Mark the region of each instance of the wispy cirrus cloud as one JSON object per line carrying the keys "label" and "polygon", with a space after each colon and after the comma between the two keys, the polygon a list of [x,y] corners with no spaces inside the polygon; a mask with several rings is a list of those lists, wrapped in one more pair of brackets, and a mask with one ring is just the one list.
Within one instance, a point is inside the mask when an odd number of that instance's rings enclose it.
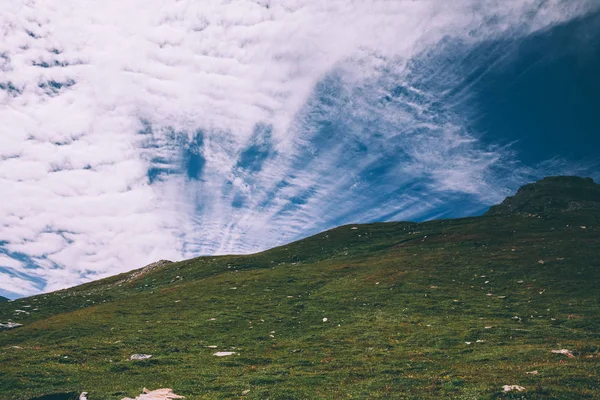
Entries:
{"label": "wispy cirrus cloud", "polygon": [[256,1],[104,1],[10,1],[0,17],[0,120],[2,124],[0,142],[0,231],[2,290],[20,294],[52,290],[138,267],[160,258],[178,259],[200,254],[257,251],[343,222],[385,219],[421,219],[450,214],[439,206],[459,197],[463,206],[454,215],[469,213],[501,198],[510,186],[497,171],[515,160],[507,148],[486,146],[466,126],[449,93],[460,79],[441,66],[443,58],[426,56],[450,40],[468,46],[503,36],[523,36],[595,10],[594,2],[536,1],[461,1],[444,4],[438,2]]}

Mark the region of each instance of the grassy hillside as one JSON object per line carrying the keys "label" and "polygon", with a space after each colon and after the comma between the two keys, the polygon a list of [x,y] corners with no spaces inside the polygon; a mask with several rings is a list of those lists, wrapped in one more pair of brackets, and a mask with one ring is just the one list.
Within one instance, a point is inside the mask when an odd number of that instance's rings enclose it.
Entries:
{"label": "grassy hillside", "polygon": [[[600,398],[600,206],[567,186],[598,185],[573,178],[552,183],[553,190],[568,198],[567,205],[539,209],[535,188],[524,191],[531,197],[515,208],[496,209],[481,217],[413,223],[385,223],[343,226],[267,252],[245,256],[202,257],[177,263],[166,263],[57,292],[0,304],[0,322],[15,321],[24,326],[0,332],[0,399],[27,399],[47,393],[88,391],[90,400],[134,397],[144,388],[170,387],[188,399],[246,398],[250,399],[441,398],[468,399],[571,399]],[[522,385],[525,392],[503,393],[502,385]],[[153,354],[150,360],[129,361],[134,353]],[[568,348],[575,358],[550,352]],[[227,357],[214,357],[217,350],[237,353]],[[568,207],[572,202],[585,201],[585,207]]]}

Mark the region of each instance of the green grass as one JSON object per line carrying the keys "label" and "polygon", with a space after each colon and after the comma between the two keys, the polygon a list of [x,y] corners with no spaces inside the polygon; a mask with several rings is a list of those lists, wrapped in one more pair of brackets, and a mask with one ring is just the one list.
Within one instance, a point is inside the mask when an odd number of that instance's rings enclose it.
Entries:
{"label": "green grass", "polygon": [[[0,333],[0,398],[19,400],[54,392],[89,391],[89,400],[134,397],[144,388],[168,387],[189,399],[307,399],[388,398],[441,399],[600,399],[600,217],[597,211],[585,210],[542,217],[535,215],[498,215],[421,223],[393,223],[345,226],[270,251],[248,256],[204,257],[168,265],[129,282],[125,274],[70,289],[0,304],[0,322],[10,319],[25,326]],[[503,384],[526,386],[523,393],[502,393]],[[152,353],[152,360],[128,361],[130,354]],[[552,349],[572,349],[575,359],[551,353]],[[214,351],[237,351],[235,356],[216,358]],[[29,310],[29,315],[13,313],[15,309]],[[539,375],[525,374],[536,369]]]}

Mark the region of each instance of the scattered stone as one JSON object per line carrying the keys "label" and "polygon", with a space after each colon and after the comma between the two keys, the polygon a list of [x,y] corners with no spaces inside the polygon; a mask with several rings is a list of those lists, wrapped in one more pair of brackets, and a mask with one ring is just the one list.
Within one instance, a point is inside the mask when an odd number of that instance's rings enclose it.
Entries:
{"label": "scattered stone", "polygon": [[328,320],[327,316],[326,318],[325,316],[323,319],[323,322],[327,322]]}
{"label": "scattered stone", "polygon": [[161,260],[154,263],[149,264],[142,268],[142,269],[132,273],[129,276],[122,280],[117,282],[115,285],[117,285],[129,282],[141,277],[153,270],[173,263],[172,261],[166,260]]}
{"label": "scattered stone", "polygon": [[580,228],[585,230],[586,229],[588,228],[585,226],[580,226]]}
{"label": "scattered stone", "polygon": [[219,346],[213,345],[212,345],[205,346],[208,348],[215,349]]}
{"label": "scattered stone", "polygon": [[527,390],[523,387],[518,385],[504,385],[503,388],[503,390],[505,393],[510,392],[514,390],[519,392]]}
{"label": "scattered stone", "polygon": [[87,397],[88,392],[82,392],[79,397],[79,400],[88,400]]}
{"label": "scattered stone", "polygon": [[237,353],[235,352],[227,351],[223,351],[221,352],[217,352],[212,355],[219,357],[223,357],[233,355]]}
{"label": "scattered stone", "polygon": [[522,284],[525,282],[522,280],[518,280],[517,282],[518,284]]}
{"label": "scattered stone", "polygon": [[245,395],[249,393],[250,391],[250,389],[245,389],[247,390],[242,391],[242,395]]}
{"label": "scattered stone", "polygon": [[497,296],[498,299],[504,299],[508,296],[502,295],[504,296]]}
{"label": "scattered stone", "polygon": [[485,341],[480,339],[475,341],[477,342],[475,343],[484,343]]}
{"label": "scattered stone", "polygon": [[12,322],[8,321],[10,322],[2,323],[0,323],[0,331],[2,330],[6,330],[16,328],[24,325],[18,323]]}
{"label": "scattered stone", "polygon": [[208,321],[214,321],[217,319],[215,318],[209,318]]}
{"label": "scattered stone", "polygon": [[544,260],[538,260],[538,263],[543,265],[544,264]]}
{"label": "scattered stone", "polygon": [[561,349],[559,350],[551,350],[552,353],[557,354],[562,354],[568,356],[569,358],[573,358],[575,357],[571,351],[566,349]]}
{"label": "scattered stone", "polygon": [[130,356],[130,360],[143,360],[148,359],[152,357],[152,355],[146,354],[134,354]]}
{"label": "scattered stone", "polygon": [[170,389],[166,388],[158,389],[150,392],[147,388],[143,388],[142,394],[138,396],[134,399],[128,398],[124,398],[121,400],[165,400],[180,399],[185,397],[176,394]]}
{"label": "scattered stone", "polygon": [[357,228],[359,227],[355,227],[355,226],[350,229],[355,230],[359,229]]}
{"label": "scattered stone", "polygon": [[525,372],[527,373],[525,374],[534,375],[538,375],[538,371],[536,370],[532,371]]}
{"label": "scattered stone", "polygon": [[493,328],[493,326],[484,326],[484,329],[489,329]]}
{"label": "scattered stone", "polygon": [[465,344],[469,345],[473,342],[466,341],[468,342],[465,342]]}

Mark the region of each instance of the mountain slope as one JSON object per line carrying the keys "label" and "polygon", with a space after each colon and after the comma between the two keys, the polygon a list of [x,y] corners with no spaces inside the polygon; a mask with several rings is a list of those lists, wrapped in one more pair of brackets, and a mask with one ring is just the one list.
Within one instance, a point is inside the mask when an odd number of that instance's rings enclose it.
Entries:
{"label": "mountain slope", "polygon": [[[238,398],[271,399],[340,398],[492,398],[600,398],[597,377],[600,373],[600,266],[600,211],[578,190],[565,189],[572,183],[578,188],[578,178],[562,178],[542,181],[514,195],[509,204],[531,204],[523,197],[551,199],[546,193],[560,192],[562,204],[586,204],[582,207],[556,208],[551,200],[549,208],[497,207],[482,217],[412,223],[401,222],[343,226],[285,246],[249,256],[202,257],[176,263],[167,262],[66,290],[0,304],[0,322],[11,320],[24,326],[0,333],[0,399],[26,399],[46,393],[88,391],[90,399],[117,399],[138,394],[142,388],[170,387],[187,399]],[[502,385],[522,385],[526,394],[502,393]],[[153,354],[149,360],[129,361],[134,353]],[[573,352],[574,358],[550,352],[564,348]],[[214,357],[216,351],[236,352],[228,357]]]}
{"label": "mountain slope", "polygon": [[519,213],[543,213],[547,215],[578,210],[600,210],[600,185],[595,184],[591,178],[583,178],[571,176],[556,176],[546,178],[534,183],[526,185],[520,188],[515,196],[508,197],[499,205],[491,207],[487,214],[488,215]]}

